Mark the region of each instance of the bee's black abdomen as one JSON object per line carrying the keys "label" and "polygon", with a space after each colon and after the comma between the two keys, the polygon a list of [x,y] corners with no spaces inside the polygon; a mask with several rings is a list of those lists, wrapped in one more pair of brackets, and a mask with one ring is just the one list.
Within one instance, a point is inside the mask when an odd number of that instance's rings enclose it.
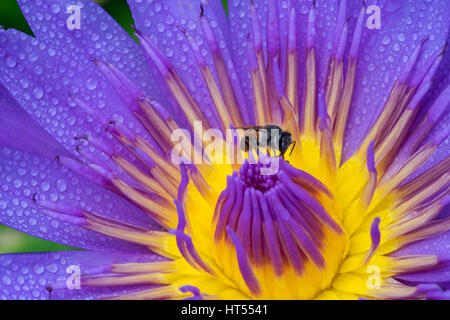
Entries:
{"label": "bee's black abdomen", "polygon": [[244,137],[241,141],[241,149],[246,152],[248,152],[250,148],[250,140],[248,136]]}

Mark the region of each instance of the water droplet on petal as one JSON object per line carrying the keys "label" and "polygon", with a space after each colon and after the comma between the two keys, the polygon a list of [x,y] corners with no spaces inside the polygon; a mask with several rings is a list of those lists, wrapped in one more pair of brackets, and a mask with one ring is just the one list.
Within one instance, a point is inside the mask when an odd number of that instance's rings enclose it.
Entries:
{"label": "water droplet on petal", "polygon": [[58,269],[58,266],[54,263],[51,264],[47,266],[47,270],[52,273],[56,273]]}
{"label": "water droplet on petal", "polygon": [[19,80],[19,85],[20,83],[21,87],[25,89],[28,88],[29,84],[28,80],[24,78]]}
{"label": "water droplet on petal", "polygon": [[41,190],[44,191],[44,192],[49,190],[50,188],[50,187],[49,183],[45,182],[44,181],[41,185]]}
{"label": "water droplet on petal", "polygon": [[95,90],[97,86],[98,83],[96,79],[90,78],[86,81],[85,85],[86,84],[87,89],[91,90]]}
{"label": "water droplet on petal", "polygon": [[35,266],[34,267],[33,269],[36,274],[38,274],[38,275],[43,273],[44,271],[44,266],[41,264],[39,264]]}
{"label": "water droplet on petal", "polygon": [[34,218],[30,218],[29,221],[28,220],[30,226],[35,226],[37,224],[37,220]]}
{"label": "water droplet on petal", "polygon": [[6,275],[2,277],[2,283],[5,285],[10,285],[12,282],[11,278],[7,275]]}
{"label": "water droplet on petal", "polygon": [[42,98],[44,93],[42,88],[40,87],[36,87],[33,91],[33,95],[36,99],[40,99]]}
{"label": "water droplet on petal", "polygon": [[58,14],[60,11],[60,6],[57,4],[52,4],[51,9],[54,14]]}
{"label": "water droplet on petal", "polygon": [[398,40],[403,42],[404,40],[405,42],[406,37],[405,33],[401,32],[403,33],[399,33],[397,36],[397,38]]}
{"label": "water droplet on petal", "polygon": [[8,56],[6,59],[6,65],[11,68],[15,67],[17,63],[17,59],[13,56]]}
{"label": "water droplet on petal", "polygon": [[67,189],[67,185],[65,181],[61,179],[60,178],[57,182],[56,186],[57,186],[58,191],[63,192],[65,192]]}

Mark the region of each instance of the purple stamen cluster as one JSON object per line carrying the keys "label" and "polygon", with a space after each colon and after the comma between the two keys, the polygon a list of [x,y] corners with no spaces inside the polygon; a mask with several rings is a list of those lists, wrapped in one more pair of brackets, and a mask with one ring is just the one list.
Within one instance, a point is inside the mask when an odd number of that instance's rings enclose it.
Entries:
{"label": "purple stamen cluster", "polygon": [[239,174],[240,179],[244,183],[247,188],[252,188],[261,191],[263,194],[278,184],[279,182],[276,174],[272,175],[261,175],[261,168],[265,167],[269,167],[269,164],[265,164],[259,163],[255,164],[251,164],[246,161],[246,163],[240,167]]}
{"label": "purple stamen cluster", "polygon": [[254,266],[261,266],[267,263],[271,263],[275,274],[280,275],[284,273],[287,266],[292,266],[297,274],[301,275],[305,269],[305,264],[309,261],[320,268],[325,268],[325,261],[321,250],[324,246],[325,231],[326,227],[341,235],[342,231],[316,196],[320,194],[326,194],[326,188],[314,178],[303,172],[294,168],[280,158],[280,169],[276,175],[261,175],[261,170],[265,165],[261,163],[255,164],[244,163],[239,172],[228,177],[227,187],[220,196],[216,206],[215,217],[217,222],[215,234],[216,241],[223,239],[239,247],[246,255]]}

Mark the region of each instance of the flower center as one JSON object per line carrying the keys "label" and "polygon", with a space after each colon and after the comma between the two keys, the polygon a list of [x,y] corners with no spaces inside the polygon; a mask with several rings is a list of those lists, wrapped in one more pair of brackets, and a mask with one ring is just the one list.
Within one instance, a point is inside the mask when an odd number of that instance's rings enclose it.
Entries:
{"label": "flower center", "polygon": [[260,163],[254,164],[246,163],[240,167],[239,174],[239,178],[240,182],[244,184],[245,188],[249,188],[260,191],[260,192],[264,193],[268,191],[274,187],[279,183],[278,176],[276,175],[265,175],[261,174],[261,168],[269,166]]}
{"label": "flower center", "polygon": [[327,187],[311,175],[295,168],[280,158],[280,167],[277,173],[272,175],[261,175],[262,164],[244,164],[228,178],[227,185],[218,198],[214,216],[215,228],[214,237],[218,250],[223,253],[234,252],[240,272],[237,276],[234,267],[227,268],[233,260],[225,253],[220,266],[227,277],[234,278],[234,282],[239,286],[243,280],[251,296],[261,298],[272,298],[275,294],[279,298],[311,298],[329,285],[344,254],[346,239],[344,232],[339,223],[340,211]]}

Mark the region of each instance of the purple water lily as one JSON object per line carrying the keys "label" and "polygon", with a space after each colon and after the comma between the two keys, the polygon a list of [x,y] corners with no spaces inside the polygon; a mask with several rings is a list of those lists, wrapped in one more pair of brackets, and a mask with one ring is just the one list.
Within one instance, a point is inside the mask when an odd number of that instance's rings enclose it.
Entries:
{"label": "purple water lily", "polygon": [[[219,0],[129,0],[139,45],[109,16],[92,1],[58,0],[18,0],[35,38],[12,29],[0,31],[0,223],[35,236],[86,250],[78,251],[0,255],[0,299],[356,299],[449,298],[449,277],[448,155],[449,55],[445,53],[450,19],[449,1],[385,1],[229,0],[228,19]],[[236,141],[224,147],[248,159],[243,163],[213,161],[173,163],[173,151],[178,145],[172,134],[183,128],[195,135],[199,120],[203,129],[258,128],[273,124],[290,134],[287,152],[269,157],[280,162],[276,173],[264,175],[263,153],[243,152]],[[197,155],[209,148],[206,144],[189,143],[178,152]],[[369,29],[371,18],[378,18],[381,24]]]}

